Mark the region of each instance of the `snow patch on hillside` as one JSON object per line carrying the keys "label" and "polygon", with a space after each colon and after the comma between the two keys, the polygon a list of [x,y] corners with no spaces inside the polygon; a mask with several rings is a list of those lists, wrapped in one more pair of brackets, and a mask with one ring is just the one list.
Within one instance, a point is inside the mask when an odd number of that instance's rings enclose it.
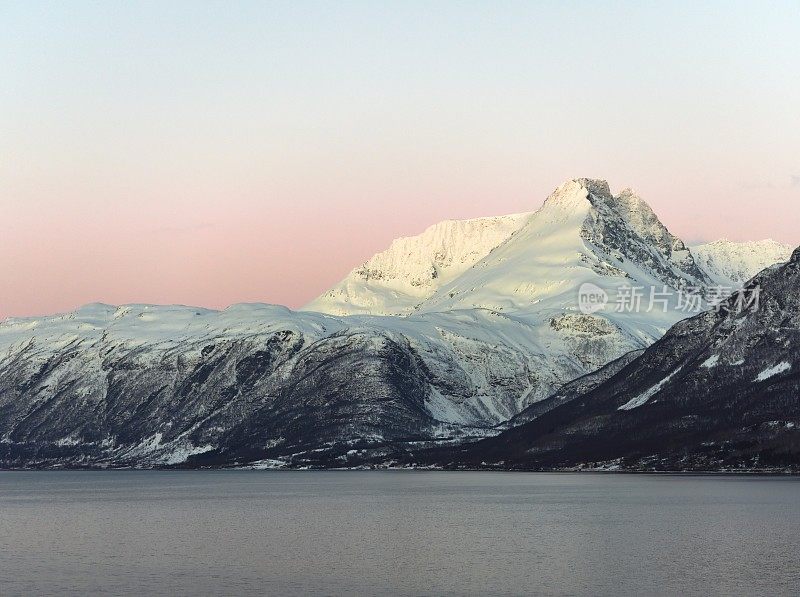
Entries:
{"label": "snow patch on hillside", "polygon": [[766,369],[761,372],[757,376],[754,381],[761,382],[781,373],[791,370],[791,364],[784,361],[772,367]]}
{"label": "snow patch on hillside", "polygon": [[649,389],[641,394],[633,398],[618,408],[618,410],[630,410],[641,406],[645,404],[663,388],[675,375],[681,371],[682,366],[675,370]]}

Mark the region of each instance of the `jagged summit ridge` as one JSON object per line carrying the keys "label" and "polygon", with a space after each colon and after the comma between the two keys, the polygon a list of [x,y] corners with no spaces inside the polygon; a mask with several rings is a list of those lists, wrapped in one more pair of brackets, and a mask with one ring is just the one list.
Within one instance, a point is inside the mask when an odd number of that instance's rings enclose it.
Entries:
{"label": "jagged summit ridge", "polygon": [[[710,281],[696,264],[690,252],[682,240],[669,232],[646,201],[631,188],[626,188],[617,195],[612,194],[608,182],[604,180],[579,178],[562,185],[551,197],[557,205],[565,194],[573,194],[586,199],[591,206],[581,231],[581,237],[590,243],[610,260],[632,260],[655,269],[658,277],[664,278],[674,287],[685,284],[687,276],[694,285],[703,286]],[[665,261],[668,267],[663,267],[661,260]],[[653,256],[653,249],[659,255]]]}
{"label": "jagged summit ridge", "polygon": [[631,261],[642,267],[657,279],[676,289],[686,285],[702,288],[710,283],[708,276],[697,266],[691,253],[681,239],[670,233],[649,205],[630,188],[615,196],[590,194],[589,198],[594,208],[581,233],[584,239],[611,261]]}
{"label": "jagged summit ridge", "polygon": [[576,179],[576,182],[583,185],[590,193],[596,196],[601,196],[612,197],[609,183],[605,180],[601,179],[583,178]]}
{"label": "jagged summit ridge", "polygon": [[337,315],[360,314],[389,315],[404,315],[410,313],[440,287],[457,277],[517,231],[531,215],[524,213],[504,216],[445,221],[431,226],[419,235],[395,239],[387,250],[378,253],[363,264],[351,271],[349,275],[333,288],[304,307],[305,311],[320,311]]}

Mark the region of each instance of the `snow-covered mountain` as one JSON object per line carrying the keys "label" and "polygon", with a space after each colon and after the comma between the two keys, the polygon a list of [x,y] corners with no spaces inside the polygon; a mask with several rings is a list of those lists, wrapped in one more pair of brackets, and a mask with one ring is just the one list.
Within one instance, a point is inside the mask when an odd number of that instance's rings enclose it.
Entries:
{"label": "snow-covered mountain", "polygon": [[555,298],[555,304],[562,308],[574,302],[575,290],[584,282],[610,281],[605,290],[616,290],[621,278],[646,284],[665,282],[673,290],[690,285],[702,289],[710,285],[736,288],[765,267],[788,260],[792,247],[769,240],[742,242],[721,240],[688,248],[662,224],[647,203],[629,188],[614,197],[605,181],[578,178],[560,185],[536,212],[501,217],[442,222],[413,237],[401,238],[354,270],[337,285],[307,305],[304,310],[335,314],[407,315],[416,311],[433,312],[478,308],[518,312],[536,311],[538,304]]}
{"label": "snow-covered mountain", "polygon": [[[680,304],[681,288],[692,287],[702,293],[714,280],[636,194],[627,190],[614,197],[604,181],[577,179],[560,186],[535,213],[439,224],[417,237],[400,239],[311,305],[324,313],[264,305],[237,305],[221,311],[183,307],[91,305],[65,315],[0,322],[0,466],[99,465],[227,464],[265,460],[299,466],[315,463],[343,464],[351,451],[391,452],[404,445],[455,440],[498,433],[502,424],[568,383],[630,352],[646,348],[676,322],[694,313]],[[584,288],[608,301],[586,310]],[[621,302],[634,289],[640,289],[639,305]]]}
{"label": "snow-covered mountain", "polygon": [[696,261],[716,284],[721,286],[738,288],[745,282],[770,265],[787,261],[792,253],[792,247],[769,239],[765,240],[748,242],[735,242],[725,239],[721,239],[710,243],[692,246],[691,251]]}
{"label": "snow-covered mountain", "polygon": [[[451,283],[444,285],[420,307],[421,311],[449,311],[454,309],[483,308],[526,314],[535,313],[548,309],[567,310],[576,308],[579,288],[587,282],[603,289],[613,298],[619,288],[626,286],[666,286],[674,291],[684,286],[705,287],[709,281],[702,270],[698,268],[686,246],[664,227],[646,203],[628,189],[613,197],[606,182],[587,179],[577,179],[560,186],[528,220],[519,231]],[[661,318],[651,312],[647,318],[655,322]],[[614,318],[608,311],[604,316]]]}

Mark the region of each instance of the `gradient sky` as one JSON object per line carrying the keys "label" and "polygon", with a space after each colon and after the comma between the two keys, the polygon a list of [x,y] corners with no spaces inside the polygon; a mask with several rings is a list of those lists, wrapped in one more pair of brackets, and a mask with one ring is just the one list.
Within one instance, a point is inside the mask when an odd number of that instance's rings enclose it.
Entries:
{"label": "gradient sky", "polygon": [[613,190],[635,187],[671,230],[686,240],[771,238],[796,245],[800,239],[800,2],[787,2],[89,2],[5,1],[0,9],[0,317],[65,311],[90,301],[176,303],[221,307],[237,302],[258,301],[301,306],[397,236],[415,234],[438,220],[534,210],[562,180],[583,176],[609,179]]}

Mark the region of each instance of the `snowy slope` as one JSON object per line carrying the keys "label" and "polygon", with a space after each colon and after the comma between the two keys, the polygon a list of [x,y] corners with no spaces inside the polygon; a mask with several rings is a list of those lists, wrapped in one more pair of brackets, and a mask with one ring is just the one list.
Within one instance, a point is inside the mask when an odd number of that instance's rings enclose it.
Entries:
{"label": "snowy slope", "polygon": [[727,287],[738,287],[765,268],[774,264],[786,262],[792,253],[792,248],[788,245],[782,244],[770,239],[750,242],[735,242],[725,239],[721,239],[710,243],[692,246],[690,249],[697,262],[716,284]]}
{"label": "snowy slope", "polygon": [[526,221],[530,214],[518,214],[509,216],[481,218],[458,221],[445,221],[430,227],[419,235],[395,240],[387,250],[379,253],[353,271],[339,284],[307,305],[304,309],[339,315],[359,314],[392,315],[408,314],[443,285],[453,280],[486,255],[495,247],[507,239]]}

